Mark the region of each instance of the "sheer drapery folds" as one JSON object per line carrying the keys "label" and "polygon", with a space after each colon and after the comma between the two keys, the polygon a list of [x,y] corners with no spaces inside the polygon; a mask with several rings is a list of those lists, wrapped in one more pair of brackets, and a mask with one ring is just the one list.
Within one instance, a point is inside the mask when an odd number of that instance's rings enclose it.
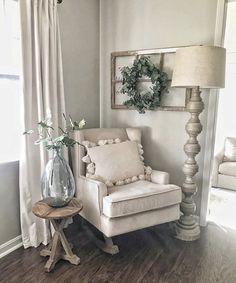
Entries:
{"label": "sheer drapery folds", "polygon": [[[19,1],[20,7],[21,29],[22,55],[22,89],[23,129],[34,129],[38,122],[51,115],[53,124],[56,130],[58,125],[62,125],[62,114],[65,110],[63,77],[61,47],[57,9],[57,0],[23,0]],[[48,154],[44,148],[35,145],[34,142],[37,138],[36,133],[29,136],[22,136],[22,148],[20,164],[20,196],[21,218],[22,240],[25,248],[32,246],[37,247],[40,243],[47,244],[50,237],[48,223],[34,216],[31,210],[33,204],[41,198],[40,180],[41,174],[48,160]]]}

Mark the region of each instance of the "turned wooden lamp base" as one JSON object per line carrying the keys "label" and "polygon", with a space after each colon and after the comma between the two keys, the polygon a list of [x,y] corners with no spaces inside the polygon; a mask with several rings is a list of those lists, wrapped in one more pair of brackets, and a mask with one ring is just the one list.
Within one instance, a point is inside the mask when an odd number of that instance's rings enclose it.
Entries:
{"label": "turned wooden lamp base", "polygon": [[82,204],[78,200],[74,199],[65,207],[59,208],[53,208],[49,206],[43,201],[38,202],[34,205],[32,210],[35,215],[42,218],[50,220],[55,230],[54,234],[50,243],[47,248],[41,250],[40,255],[45,257],[50,256],[45,266],[45,271],[50,272],[55,266],[57,262],[61,259],[68,261],[72,264],[77,265],[80,263],[80,258],[72,252],[70,243],[69,244],[63,231],[63,229],[68,218],[73,216],[79,213],[82,208]]}
{"label": "turned wooden lamp base", "polygon": [[200,238],[200,227],[198,223],[195,223],[195,225],[189,226],[183,225],[179,222],[177,222],[175,226],[176,235],[175,237],[180,240],[185,241],[194,241]]}

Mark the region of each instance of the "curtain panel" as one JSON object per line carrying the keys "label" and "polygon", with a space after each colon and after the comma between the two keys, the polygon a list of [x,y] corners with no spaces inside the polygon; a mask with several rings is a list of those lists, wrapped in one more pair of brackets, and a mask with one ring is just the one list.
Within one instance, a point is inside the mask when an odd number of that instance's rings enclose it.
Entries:
{"label": "curtain panel", "polygon": [[[61,48],[58,17],[57,10],[57,0],[20,0],[21,37],[22,55],[22,73],[21,77],[22,85],[22,103],[23,115],[22,128],[25,130],[37,128],[37,123],[47,117],[52,116],[53,128],[63,124],[62,115],[65,111],[63,76]],[[31,210],[34,203],[41,199],[40,177],[48,159],[48,153],[41,146],[37,146],[33,143],[37,138],[36,134],[22,137],[22,147],[20,165],[20,197],[21,219],[22,238],[24,247],[26,248],[31,246],[36,247],[41,243],[48,244],[50,236],[49,227],[47,222],[34,216]]]}

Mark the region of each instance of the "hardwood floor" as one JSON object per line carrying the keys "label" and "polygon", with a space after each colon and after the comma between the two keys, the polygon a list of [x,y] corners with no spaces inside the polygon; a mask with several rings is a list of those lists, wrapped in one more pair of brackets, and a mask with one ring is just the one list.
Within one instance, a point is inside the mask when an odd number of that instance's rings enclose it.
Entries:
{"label": "hardwood floor", "polygon": [[231,230],[219,227],[214,224],[209,224],[207,228],[202,229],[201,239],[195,242],[188,243],[179,241],[171,236],[171,229],[169,225],[161,225],[155,228],[142,230],[120,236],[114,238],[114,242],[118,244],[120,249],[120,253],[116,255],[112,256],[105,254],[96,248],[93,243],[82,230],[78,228],[78,223],[72,225],[67,229],[67,233],[71,241],[74,245],[74,250],[81,259],[81,264],[77,266],[72,265],[64,261],[57,263],[55,270],[50,273],[44,273],[45,258],[39,256],[39,251],[42,247],[36,249],[32,248],[25,250],[21,248],[12,253],[0,260],[0,282],[12,282],[16,283],[27,282],[43,283],[52,282],[94,282],[98,283],[107,282],[126,282],[130,283],[134,282],[183,283],[236,283],[236,231]]}

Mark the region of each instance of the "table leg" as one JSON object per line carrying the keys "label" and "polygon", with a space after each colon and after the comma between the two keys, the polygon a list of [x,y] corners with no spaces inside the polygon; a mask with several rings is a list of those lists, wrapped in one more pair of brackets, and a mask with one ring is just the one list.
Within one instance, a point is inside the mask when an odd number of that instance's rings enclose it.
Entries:
{"label": "table leg", "polygon": [[55,230],[58,231],[61,243],[63,248],[65,252],[65,254],[62,254],[61,257],[62,258],[65,260],[69,261],[71,264],[78,265],[80,262],[80,258],[74,254],[73,253],[71,249],[71,247],[67,240],[65,235],[63,231],[63,228],[67,219],[64,219],[59,223],[54,220],[52,220],[52,223]]}
{"label": "table leg", "polygon": [[43,249],[40,251],[40,255],[46,257],[46,256],[50,256],[51,250],[53,240],[53,236],[50,242],[47,247]]}
{"label": "table leg", "polygon": [[[59,233],[56,231],[55,230],[52,241],[51,248],[48,255],[50,256],[47,262],[46,261],[45,269],[48,273],[49,272],[55,267],[55,265],[60,258],[61,258],[61,254],[60,237]],[[46,253],[45,254],[46,256]]]}
{"label": "table leg", "polygon": [[51,220],[51,222],[55,230],[53,237],[47,248],[43,249],[40,253],[41,256],[49,256],[49,258],[45,266],[45,271],[49,272],[53,269],[58,260],[63,259],[68,261],[72,264],[77,265],[80,263],[80,258],[74,254],[73,253],[64,233],[63,230],[66,220],[67,219],[62,219],[64,220]]}

